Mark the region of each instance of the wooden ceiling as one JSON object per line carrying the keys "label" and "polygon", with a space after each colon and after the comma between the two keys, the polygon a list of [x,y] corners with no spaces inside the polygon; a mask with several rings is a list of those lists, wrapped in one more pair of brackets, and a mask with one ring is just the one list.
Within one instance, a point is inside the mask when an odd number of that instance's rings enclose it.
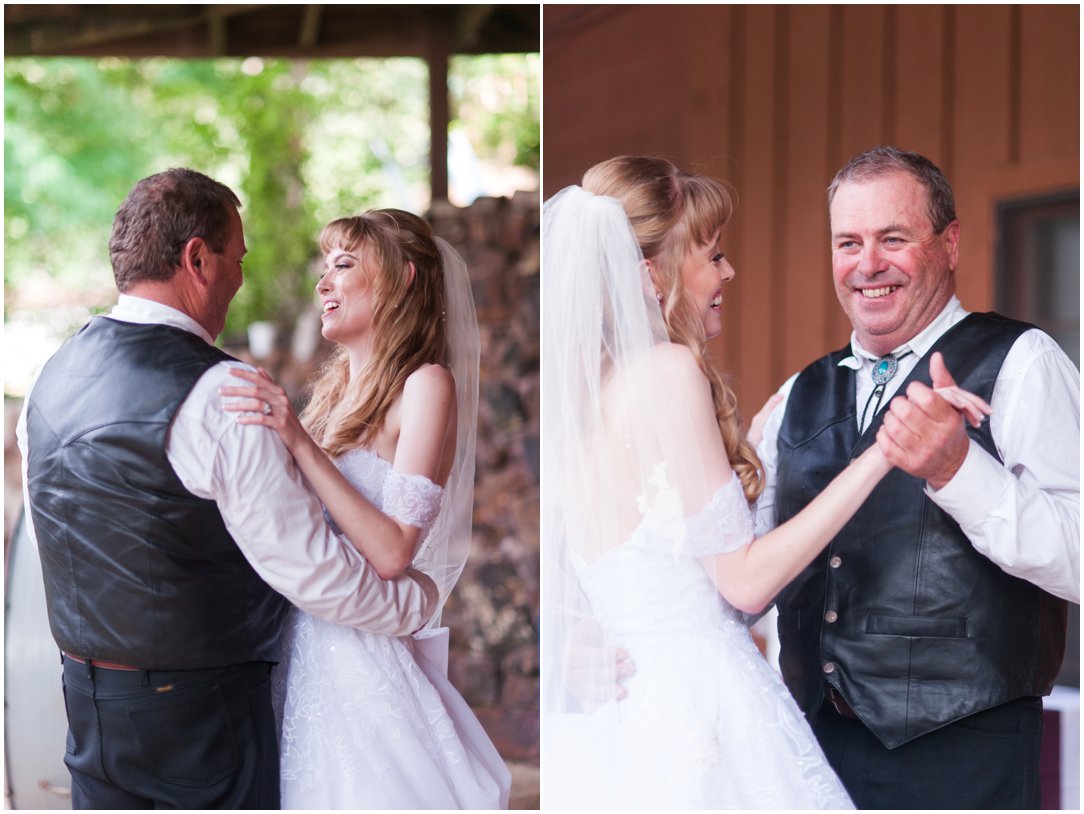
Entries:
{"label": "wooden ceiling", "polygon": [[5,5],[5,56],[95,56],[211,58],[256,56],[302,58],[430,56],[434,50],[455,54],[539,52],[540,22],[539,5],[288,5],[266,4],[234,5]]}

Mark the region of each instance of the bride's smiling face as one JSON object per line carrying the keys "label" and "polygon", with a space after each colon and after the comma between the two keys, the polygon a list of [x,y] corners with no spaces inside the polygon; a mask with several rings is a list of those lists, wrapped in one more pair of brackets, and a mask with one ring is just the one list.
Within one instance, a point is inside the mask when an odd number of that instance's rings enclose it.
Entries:
{"label": "bride's smiling face", "polygon": [[722,329],[721,305],[723,284],[734,278],[735,271],[723,254],[720,245],[721,231],[717,231],[706,243],[691,245],[680,270],[684,294],[697,314],[701,317],[707,340],[716,337]]}
{"label": "bride's smiling face", "polygon": [[324,271],[316,286],[322,305],[322,335],[328,340],[350,347],[367,345],[373,316],[372,289],[376,271],[372,251],[363,245],[351,250],[340,247],[332,248],[325,257]]}

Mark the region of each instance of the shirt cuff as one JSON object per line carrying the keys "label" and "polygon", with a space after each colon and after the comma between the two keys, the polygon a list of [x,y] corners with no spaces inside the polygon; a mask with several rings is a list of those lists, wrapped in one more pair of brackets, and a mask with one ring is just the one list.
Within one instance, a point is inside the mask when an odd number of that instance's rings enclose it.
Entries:
{"label": "shirt cuff", "polygon": [[412,632],[417,633],[425,628],[439,608],[440,602],[439,590],[432,578],[425,574],[412,568],[408,568],[405,573],[409,577],[422,589],[424,596],[424,605],[423,618],[421,622]]}
{"label": "shirt cuff", "polygon": [[1011,477],[1005,468],[974,441],[970,441],[968,451],[963,463],[953,478],[940,489],[935,489],[927,483],[925,494],[947,513],[964,529],[973,528],[996,513],[998,506],[1002,504],[1002,495],[1006,486],[1006,477]]}

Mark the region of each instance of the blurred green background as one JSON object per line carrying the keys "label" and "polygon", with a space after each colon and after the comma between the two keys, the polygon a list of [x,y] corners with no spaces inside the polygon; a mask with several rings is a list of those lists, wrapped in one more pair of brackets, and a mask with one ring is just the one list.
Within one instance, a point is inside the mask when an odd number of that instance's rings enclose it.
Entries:
{"label": "blurred green background", "polygon": [[[297,59],[10,58],[5,61],[4,268],[5,318],[5,396],[20,396],[34,371],[75,328],[116,301],[106,244],[115,211],[136,180],[172,166],[188,166],[226,183],[241,196],[248,247],[245,283],[231,308],[224,339],[240,336],[252,321],[269,321],[288,328],[312,301],[315,240],[321,226],[333,218],[374,207],[397,207],[424,214],[429,205],[429,125],[427,65],[417,58]],[[516,190],[539,188],[539,54],[455,56],[449,62],[449,201],[464,207],[480,195],[509,196]]]}

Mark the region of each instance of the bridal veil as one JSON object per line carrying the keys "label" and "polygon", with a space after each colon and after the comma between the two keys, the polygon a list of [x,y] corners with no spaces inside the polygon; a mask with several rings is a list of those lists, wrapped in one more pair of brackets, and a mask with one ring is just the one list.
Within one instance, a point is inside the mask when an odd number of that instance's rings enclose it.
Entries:
{"label": "bridal veil", "polygon": [[[668,366],[692,359],[685,349],[671,345],[652,281],[626,213],[618,201],[570,186],[545,203],[543,217],[543,322],[542,669],[543,804],[607,807],[605,799],[591,800],[591,789],[604,790],[620,777],[607,718],[620,718],[622,707],[613,697],[618,685],[614,649],[622,643],[605,641],[599,610],[590,606],[581,582],[586,568],[612,555],[646,525],[664,535],[676,558],[683,552],[687,519],[703,509],[712,496],[705,460],[718,455],[721,445],[713,414],[699,430],[686,418],[689,405],[676,402],[666,383]],[[628,593],[651,592],[651,584],[629,578]],[[712,404],[705,379],[703,399]]]}
{"label": "bridal veil", "polygon": [[479,381],[480,339],[469,274],[464,260],[446,240],[436,237],[444,273],[445,295],[445,319],[449,368],[455,381],[457,413],[455,458],[446,484],[439,514],[416,557],[415,566],[435,580],[440,594],[439,608],[427,627],[434,628],[439,625],[440,611],[462,572],[470,549],[472,524]]}

